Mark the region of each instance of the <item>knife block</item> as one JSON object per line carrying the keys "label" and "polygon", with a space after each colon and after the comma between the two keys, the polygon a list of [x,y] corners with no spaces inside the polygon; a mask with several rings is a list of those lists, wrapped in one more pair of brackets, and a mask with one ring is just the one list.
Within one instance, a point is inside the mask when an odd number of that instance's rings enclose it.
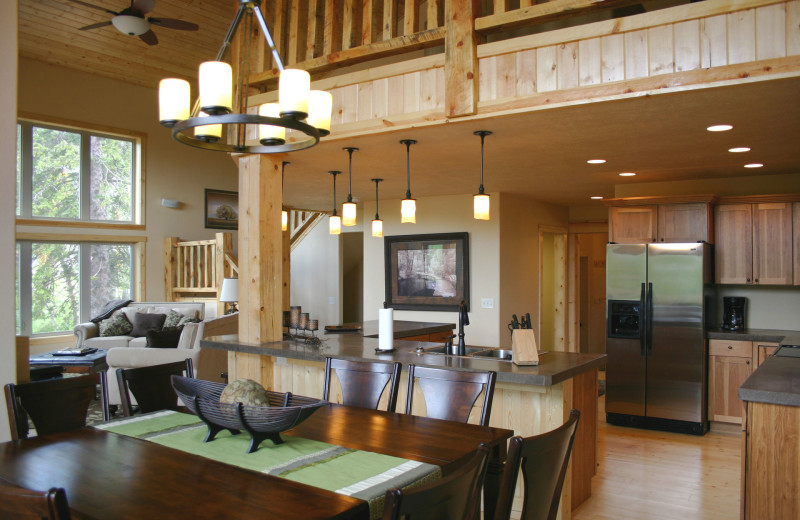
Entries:
{"label": "knife block", "polygon": [[512,362],[517,365],[539,365],[538,350],[533,329],[514,329],[512,332]]}

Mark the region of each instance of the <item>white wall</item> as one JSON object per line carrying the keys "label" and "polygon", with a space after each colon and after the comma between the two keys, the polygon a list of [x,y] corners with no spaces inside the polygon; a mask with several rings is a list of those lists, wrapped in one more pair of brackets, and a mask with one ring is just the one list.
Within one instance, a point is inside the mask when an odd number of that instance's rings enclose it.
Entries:
{"label": "white wall", "polygon": [[[15,328],[15,300],[14,277],[7,274],[15,271],[15,234],[13,222],[15,217],[16,155],[17,54],[17,21],[18,5],[17,0],[8,0],[3,3],[5,15],[0,18],[0,61],[3,65],[3,80],[0,84],[0,180],[0,221],[4,223],[0,229],[0,251],[6,252],[0,256],[0,272],[4,272],[8,275],[0,277],[0,330],[3,334],[0,338],[0,385],[15,382],[16,372],[16,360],[14,334]],[[0,420],[0,442],[11,440],[7,420]]]}
{"label": "white wall", "polygon": [[716,325],[721,325],[723,312],[722,298],[728,296],[741,296],[747,298],[745,311],[746,315],[745,327],[755,329],[800,330],[800,288],[796,287],[762,286],[749,286],[717,285],[718,296],[717,303],[717,318]]}
{"label": "white wall", "polygon": [[[381,217],[384,222],[384,236],[457,232],[468,232],[470,244],[469,258],[470,266],[470,325],[465,328],[466,344],[496,346],[499,339],[499,299],[500,219],[495,215],[491,221],[476,221],[472,215],[472,195],[456,195],[417,199],[417,224],[400,224],[400,200],[380,200]],[[364,229],[364,320],[376,320],[385,298],[384,271],[384,240],[371,236],[371,221],[367,220]],[[453,323],[458,323],[457,312],[413,311],[395,310],[395,319],[402,320]],[[494,309],[481,309],[481,298],[493,298]],[[375,212],[374,201],[364,204],[364,214],[372,216]],[[497,204],[497,198],[493,193],[492,202]]]}
{"label": "white wall", "polygon": [[[308,233],[291,254],[291,306],[302,306],[302,312],[310,312],[310,319],[318,319],[321,332],[328,324],[338,324],[342,321],[340,272],[341,258],[341,237],[329,235],[327,219],[324,219]],[[328,303],[332,297],[334,304]]]}

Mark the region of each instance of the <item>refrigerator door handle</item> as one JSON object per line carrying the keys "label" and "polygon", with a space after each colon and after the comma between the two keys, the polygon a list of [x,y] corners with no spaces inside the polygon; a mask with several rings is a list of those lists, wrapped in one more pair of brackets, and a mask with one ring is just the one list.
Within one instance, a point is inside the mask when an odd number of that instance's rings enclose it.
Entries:
{"label": "refrigerator door handle", "polygon": [[646,312],[645,324],[646,332],[646,355],[648,356],[652,354],[653,342],[653,324],[652,320],[653,312],[653,285],[650,281],[647,288],[646,305],[645,304]]}
{"label": "refrigerator door handle", "polygon": [[646,284],[641,282],[640,305],[640,320],[639,329],[640,352],[642,356],[646,356],[646,334],[647,326],[646,326],[648,318],[646,304]]}

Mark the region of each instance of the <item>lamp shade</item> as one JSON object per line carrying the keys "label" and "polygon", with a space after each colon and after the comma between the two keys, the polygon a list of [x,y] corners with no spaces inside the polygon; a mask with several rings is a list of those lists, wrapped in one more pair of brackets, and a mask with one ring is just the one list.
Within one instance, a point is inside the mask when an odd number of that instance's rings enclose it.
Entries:
{"label": "lamp shade", "polygon": [[136,36],[142,35],[150,30],[150,23],[145,18],[131,15],[117,15],[111,18],[111,22],[115,28],[124,33],[129,35]]}
{"label": "lamp shade", "polygon": [[332,94],[326,91],[312,90],[309,95],[308,116],[306,121],[309,125],[318,129],[321,135],[330,135],[332,111]]}
{"label": "lamp shade", "polygon": [[383,237],[383,221],[380,219],[372,220],[372,237]]}
{"label": "lamp shade", "polygon": [[203,111],[210,114],[218,114],[231,112],[232,108],[232,69],[229,63],[215,61],[208,61],[200,64],[199,69],[199,74],[200,106]]}
{"label": "lamp shade", "polygon": [[281,230],[283,231],[287,231],[288,229],[288,211],[284,210],[282,210],[281,215]]}
{"label": "lamp shade", "polygon": [[309,107],[310,81],[310,76],[307,71],[299,69],[285,69],[280,73],[279,82],[279,96],[280,114],[295,117],[302,119],[308,115]]}
{"label": "lamp shade", "polygon": [[[217,141],[221,138],[222,132],[222,124],[212,124],[210,125],[203,125],[195,127],[194,132],[196,138],[211,142]],[[208,114],[200,112],[197,117],[208,117]]]}
{"label": "lamp shade", "polygon": [[179,121],[186,119],[190,117],[190,83],[184,80],[175,78],[167,78],[160,81],[159,86],[159,120],[162,125],[173,125]]}
{"label": "lamp shade", "polygon": [[475,195],[473,199],[474,213],[474,218],[480,220],[490,220],[490,196],[486,194],[480,193]]}
{"label": "lamp shade", "polygon": [[333,215],[329,217],[329,233],[332,235],[337,235],[341,234],[341,225],[342,227],[341,217],[337,215]]}
{"label": "lamp shade", "polygon": [[344,202],[342,210],[342,226],[356,226],[356,221],[357,205],[353,202]]}
{"label": "lamp shade", "polygon": [[[259,125],[259,140],[264,146],[273,145],[285,144],[285,127],[270,125]],[[280,117],[279,103],[266,103],[259,106],[259,115],[264,116],[278,118]]]}
{"label": "lamp shade", "polygon": [[229,303],[234,302],[238,302],[238,278],[224,278],[221,289],[219,299],[220,302],[225,302]]}
{"label": "lamp shade", "polygon": [[401,223],[416,223],[415,213],[416,211],[416,203],[415,199],[403,199],[401,202]]}

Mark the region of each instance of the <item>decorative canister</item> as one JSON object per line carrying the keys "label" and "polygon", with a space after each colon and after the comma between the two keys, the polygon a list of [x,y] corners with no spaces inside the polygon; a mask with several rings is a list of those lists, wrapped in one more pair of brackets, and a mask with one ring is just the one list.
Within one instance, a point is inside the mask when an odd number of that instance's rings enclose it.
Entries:
{"label": "decorative canister", "polygon": [[308,326],[309,318],[309,313],[302,313],[300,314],[299,323],[299,329],[306,330],[307,330]]}
{"label": "decorative canister", "polygon": [[290,306],[290,326],[293,328],[298,328],[300,319],[301,310],[301,306]]}
{"label": "decorative canister", "polygon": [[317,319],[313,319],[308,321],[308,330],[314,331],[318,330],[319,326],[319,320]]}

